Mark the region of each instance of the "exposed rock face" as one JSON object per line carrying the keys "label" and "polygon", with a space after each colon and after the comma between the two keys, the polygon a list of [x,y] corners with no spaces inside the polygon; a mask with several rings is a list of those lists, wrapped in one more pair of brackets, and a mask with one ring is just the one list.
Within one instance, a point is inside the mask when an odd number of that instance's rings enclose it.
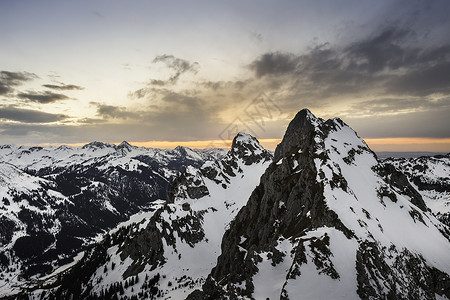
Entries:
{"label": "exposed rock face", "polygon": [[275,151],[274,160],[277,161],[281,158],[287,156],[287,154],[296,148],[300,148],[304,151],[307,152],[310,147],[314,146],[314,142],[313,140],[316,133],[316,126],[318,122],[322,122],[324,120],[317,119],[308,109],[304,109],[297,113],[297,114],[293,120],[289,124],[285,134],[281,143],[277,147]]}
{"label": "exposed rock face", "polygon": [[427,156],[416,158],[390,158],[383,161],[383,165],[392,165],[396,170],[396,172],[401,172],[406,175],[408,181],[412,187],[420,193],[424,201],[428,207],[439,220],[448,226],[450,233],[450,153],[445,155]]}
{"label": "exposed rock face", "polygon": [[272,154],[268,151],[261,147],[258,140],[254,137],[246,133],[240,132],[235,137],[232,142],[231,153],[238,158],[242,159],[246,165],[249,165],[263,161],[270,161],[272,158]]}
{"label": "exposed rock face", "polygon": [[[289,125],[283,140],[276,150],[273,163],[268,167],[246,205],[241,210],[224,235],[221,248],[222,253],[202,289],[191,294],[190,299],[244,298],[317,299],[322,298],[403,299],[416,297],[434,300],[435,294],[450,296],[449,282],[450,262],[445,251],[450,250],[450,243],[441,232],[443,225],[427,212],[427,208],[419,193],[409,184],[404,176],[386,165],[380,167],[374,154],[356,134],[338,118],[326,121],[314,117],[308,110],[301,110]],[[421,239],[440,245],[439,255],[425,245],[416,245],[417,233]],[[415,238],[404,239],[404,232],[414,232]]]}
{"label": "exposed rock face", "polygon": [[388,163],[384,163],[383,165],[380,165],[374,168],[383,179],[390,185],[411,198],[411,203],[415,204],[418,207],[423,211],[427,211],[427,207],[421,195],[409,182],[405,174],[399,171],[392,165]]}

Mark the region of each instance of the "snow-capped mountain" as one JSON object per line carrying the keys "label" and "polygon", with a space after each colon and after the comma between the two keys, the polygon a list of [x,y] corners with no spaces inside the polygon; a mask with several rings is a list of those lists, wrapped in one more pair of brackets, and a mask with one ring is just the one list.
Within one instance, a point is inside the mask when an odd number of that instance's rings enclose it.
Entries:
{"label": "snow-capped mountain", "polygon": [[416,158],[390,158],[383,161],[384,165],[392,165],[407,176],[409,182],[422,196],[427,206],[440,221],[450,227],[450,153],[445,155],[427,156]]}
{"label": "snow-capped mountain", "polygon": [[[22,291],[33,299],[301,299],[450,299],[450,231],[439,212],[441,207],[432,203],[445,203],[448,174],[447,157],[436,157],[439,162],[405,162],[394,160],[378,161],[376,156],[356,133],[340,119],[322,120],[304,108],[290,123],[283,139],[273,155],[259,145],[256,139],[246,134],[239,134],[233,141],[232,149],[218,161],[202,161],[200,165],[191,164],[174,180],[167,194],[167,201],[161,208],[140,218],[138,222],[116,229],[94,246],[86,250],[79,262],[56,278],[39,281],[40,290],[35,283],[31,292]],[[65,194],[52,187],[52,172],[35,180],[46,180],[47,188],[56,197]],[[29,174],[39,174],[43,168],[35,170],[23,165]],[[105,165],[94,158],[100,169]],[[138,160],[149,165],[148,158]],[[90,170],[85,167],[73,170]]]}
{"label": "snow-capped mountain", "polygon": [[274,162],[268,167],[259,184],[225,233],[221,245],[222,252],[215,266],[203,287],[190,295],[189,299],[247,298],[264,299],[441,299],[450,296],[450,242],[446,227],[429,212],[421,197],[402,175],[391,176],[390,170],[378,162],[375,155],[353,130],[339,119],[323,120],[315,117],[307,110],[301,110],[292,121],[282,141],[275,151]]}
{"label": "snow-capped mountain", "polygon": [[190,167],[174,182],[167,204],[150,218],[139,223],[123,229],[108,237],[97,247],[88,252],[85,257],[62,282],[61,288],[55,292],[57,298],[81,297],[94,299],[103,297],[110,298],[117,291],[122,297],[140,294],[144,298],[155,296],[174,299],[184,299],[193,289],[201,287],[220,253],[221,238],[227,226],[243,206],[258,182],[260,177],[271,161],[272,154],[261,147],[257,139],[241,132],[234,138],[231,150],[219,161],[208,161],[200,168]]}
{"label": "snow-capped mountain", "polygon": [[166,199],[168,188],[175,177],[188,166],[201,166],[205,161],[218,159],[226,153],[223,149],[195,150],[179,146],[173,150],[140,148],[124,142],[117,146],[96,142],[81,147],[72,148],[66,146],[56,147],[0,146],[0,297],[14,291],[14,286],[19,286],[31,279],[35,279],[54,270],[58,266],[70,262],[71,258],[84,248],[98,240],[99,236],[120,222],[126,220],[129,216],[142,210],[149,210],[155,200]]}
{"label": "snow-capped mountain", "polygon": [[57,147],[18,146],[12,145],[4,145],[0,146],[0,161],[7,162],[23,170],[45,175],[56,173],[69,169],[79,171],[94,167],[99,170],[103,170],[113,167],[120,167],[125,170],[130,171],[134,171],[140,166],[154,165],[159,166],[167,166],[169,172],[167,177],[179,175],[176,171],[182,171],[186,165],[190,165],[199,166],[205,161],[210,159],[217,160],[227,153],[225,149],[192,149],[185,147],[179,146],[174,149],[158,149],[132,146],[124,140],[120,145],[116,145],[99,142],[93,142],[80,147],[69,147],[64,145]]}

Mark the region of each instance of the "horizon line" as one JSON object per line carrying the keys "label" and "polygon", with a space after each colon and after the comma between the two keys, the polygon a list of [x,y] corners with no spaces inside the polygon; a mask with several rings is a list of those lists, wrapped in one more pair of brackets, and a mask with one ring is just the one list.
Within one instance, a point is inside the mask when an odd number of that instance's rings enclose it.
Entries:
{"label": "horizon line", "polygon": [[[362,138],[374,152],[432,152],[445,153],[450,152],[450,138],[432,138],[416,137],[412,138],[406,137],[397,137],[393,138]],[[178,146],[182,146],[195,149],[218,148],[231,148],[232,139],[220,140],[203,140],[181,141],[174,141],[160,140],[127,142],[133,146],[151,148],[168,149],[172,149]],[[258,139],[261,145],[268,150],[275,150],[276,146],[281,142],[282,138],[273,138],[269,139]],[[90,143],[88,142],[82,142],[78,143],[53,143],[21,144],[24,146],[59,146],[64,145],[72,147],[79,147]],[[104,142],[111,144],[118,145],[122,142]]]}

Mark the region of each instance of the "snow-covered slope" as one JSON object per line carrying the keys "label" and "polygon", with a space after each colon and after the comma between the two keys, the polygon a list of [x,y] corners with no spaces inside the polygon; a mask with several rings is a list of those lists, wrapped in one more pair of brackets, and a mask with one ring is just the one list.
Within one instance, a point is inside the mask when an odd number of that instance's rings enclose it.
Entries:
{"label": "snow-covered slope", "polygon": [[[305,109],[299,112],[289,125],[284,137],[273,157],[251,136],[241,133],[234,139],[231,151],[219,161],[202,162],[202,166],[189,165],[183,174],[174,180],[165,205],[151,214],[139,218],[139,222],[114,230],[95,246],[85,251],[84,257],[58,280],[42,281],[43,288],[32,292],[30,296],[36,299],[258,299],[450,299],[450,228],[438,220],[427,205],[431,201],[422,190],[441,190],[434,177],[439,177],[439,183],[446,182],[447,167],[438,163],[426,166],[429,172],[414,173],[421,168],[393,161],[378,162],[376,156],[351,128],[339,119],[322,120]],[[149,157],[137,160],[151,166]],[[50,181],[56,168],[44,178]]]}
{"label": "snow-covered slope", "polygon": [[[119,166],[125,170],[131,171],[136,170],[138,166],[152,163],[156,163],[162,166],[168,166],[169,176],[179,175],[172,169],[180,169],[175,167],[174,161],[189,161],[196,165],[201,165],[201,162],[208,160],[215,160],[219,159],[226,154],[227,149],[192,149],[180,146],[173,149],[158,149],[132,146],[124,140],[120,145],[116,145],[98,142],[93,142],[80,147],[70,147],[66,146],[52,147],[22,146],[6,145],[0,146],[0,161],[7,162],[14,165],[19,168],[25,170],[38,172],[41,174],[48,174],[52,171],[57,172],[62,170],[73,169],[79,170],[83,168],[88,168],[94,166],[100,170]],[[187,164],[180,164],[182,168]]]}
{"label": "snow-covered slope", "polygon": [[132,226],[120,230],[90,252],[64,281],[61,288],[55,292],[56,296],[66,298],[72,294],[76,297],[98,297],[106,293],[112,297],[111,291],[118,285],[123,297],[142,293],[144,298],[156,295],[169,299],[183,299],[196,288],[201,287],[220,253],[220,244],[222,236],[230,222],[242,207],[259,181],[260,176],[271,161],[272,154],[261,147],[256,139],[241,132],[233,141],[232,149],[219,162],[208,161],[200,168],[190,167],[175,181],[167,204],[150,218]]}
{"label": "snow-covered slope", "polygon": [[307,110],[301,110],[290,124],[282,141],[275,151],[274,161],[267,169],[258,186],[253,192],[247,204],[238,214],[224,235],[219,259],[203,287],[190,295],[190,299],[244,298],[269,299],[435,299],[445,296],[450,298],[450,242],[446,227],[429,212],[421,197],[401,174],[391,174],[389,169],[378,162],[374,154],[355,132],[339,119],[323,120],[315,117]]}
{"label": "snow-covered slope", "polygon": [[59,266],[70,262],[70,258],[97,240],[99,236],[131,215],[143,210],[151,209],[153,201],[166,198],[169,187],[174,178],[188,166],[201,166],[205,161],[214,160],[224,155],[224,149],[193,150],[182,146],[172,150],[140,148],[132,146],[125,142],[117,146],[96,142],[81,147],[20,147],[5,145],[0,147],[0,297],[16,290],[14,286],[21,286],[52,271]]}
{"label": "snow-covered slope", "polygon": [[416,158],[390,158],[383,161],[383,164],[388,165],[390,164],[405,174],[410,182],[422,196],[427,206],[433,213],[436,217],[448,226],[450,226],[450,153],[445,155],[427,156]]}

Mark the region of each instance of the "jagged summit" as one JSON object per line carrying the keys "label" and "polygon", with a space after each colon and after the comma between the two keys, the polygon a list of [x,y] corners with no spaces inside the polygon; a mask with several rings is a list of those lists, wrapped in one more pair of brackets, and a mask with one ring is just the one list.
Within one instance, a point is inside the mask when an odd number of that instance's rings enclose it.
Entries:
{"label": "jagged summit", "polygon": [[[222,252],[202,291],[193,292],[190,299],[209,298],[241,298],[299,299],[325,299],[338,298],[353,299],[411,298],[434,299],[435,294],[450,296],[450,263],[448,256],[450,249],[449,237],[444,225],[429,213],[422,199],[404,177],[379,164],[374,154],[367,145],[351,128],[338,118],[325,121],[315,117],[309,110],[305,109],[298,113],[289,125],[283,140],[276,150],[274,160],[263,175],[259,184],[225,233],[222,242]],[[440,278],[438,284],[431,278]]]}
{"label": "jagged summit", "polygon": [[180,145],[176,147],[172,150],[177,153],[178,153],[183,156],[188,156],[188,155],[193,153],[193,151],[192,149],[188,147],[182,146],[181,147]]}
{"label": "jagged summit", "polygon": [[243,132],[239,132],[233,140],[231,148],[230,153],[244,160],[247,165],[254,163],[263,159],[266,161],[270,160],[272,158],[272,154],[267,150],[262,147],[257,139],[249,134]]}
{"label": "jagged summit", "polygon": [[113,145],[106,143],[95,141],[93,142],[91,142],[83,146],[82,149],[103,149],[109,147],[113,147]]}
{"label": "jagged summit", "polygon": [[258,149],[263,149],[259,142],[256,138],[251,135],[244,132],[239,132],[233,139],[231,148],[233,149],[237,149],[240,147],[245,147],[252,146],[255,150]]}
{"label": "jagged summit", "polygon": [[120,149],[120,148],[124,148],[131,149],[135,147],[136,146],[133,146],[126,141],[123,141],[116,147]]}
{"label": "jagged summit", "polygon": [[[261,146],[256,138],[246,133],[240,132],[235,137],[232,143],[232,147],[224,157],[217,161],[208,161],[199,169],[192,167],[186,168],[185,172],[177,178],[168,194],[168,203],[173,203],[175,198],[186,199],[197,199],[210,194],[206,187],[202,177],[208,178],[218,184],[220,181],[222,188],[227,188],[231,178],[242,172],[242,166],[249,167],[255,164],[268,164],[272,158],[272,153]],[[186,150],[194,153],[190,148],[178,146],[174,149],[180,151],[186,154]]]}
{"label": "jagged summit", "polygon": [[289,124],[281,143],[276,148],[274,157],[275,161],[289,152],[294,148],[302,147],[304,148],[311,144],[318,126],[324,123],[323,119],[315,117],[309,110],[305,108],[298,112],[294,118]]}

